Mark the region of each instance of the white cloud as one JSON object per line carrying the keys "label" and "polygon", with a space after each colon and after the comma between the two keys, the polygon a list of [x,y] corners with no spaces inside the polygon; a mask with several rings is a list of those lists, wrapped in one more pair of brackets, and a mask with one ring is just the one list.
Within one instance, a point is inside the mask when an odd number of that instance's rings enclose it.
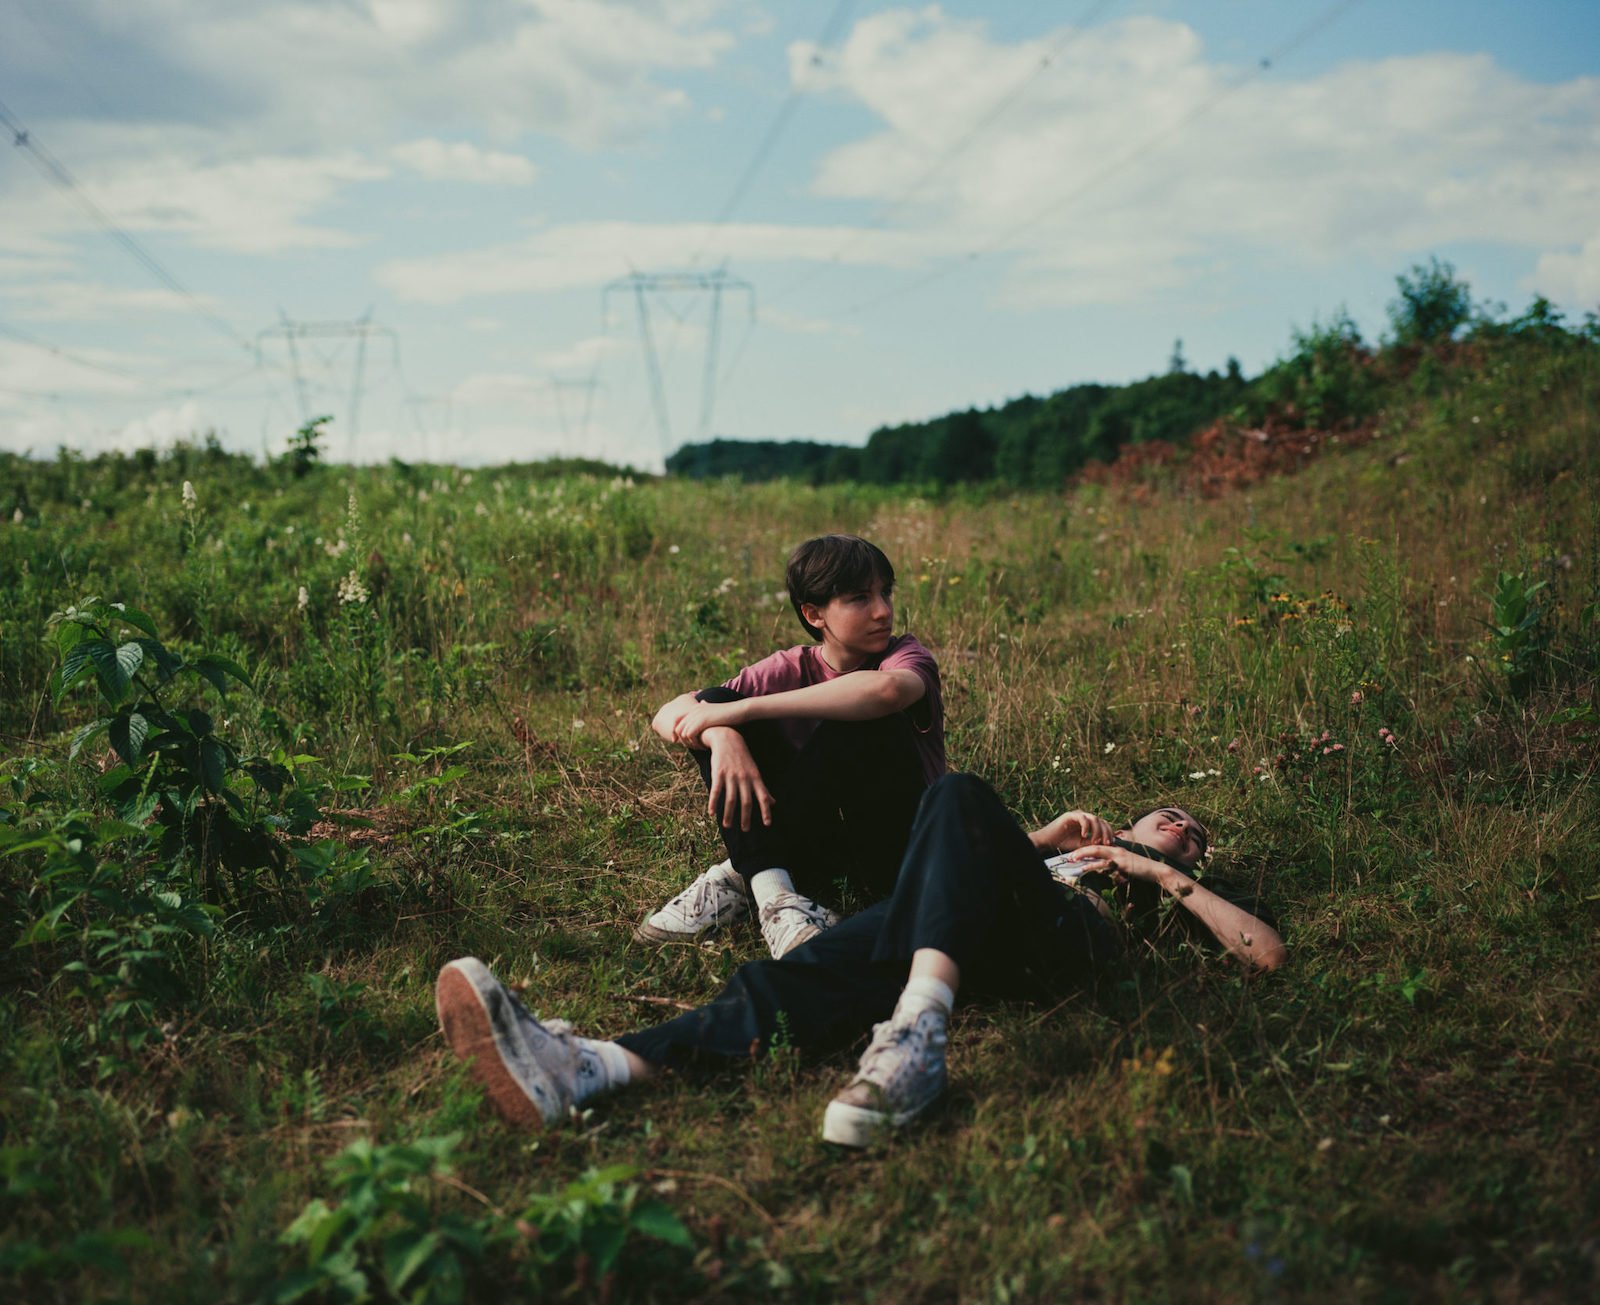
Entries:
{"label": "white cloud", "polygon": [[454,181],[482,184],[529,184],[536,178],[538,170],[531,161],[520,155],[481,149],[467,141],[446,142],[431,138],[423,138],[395,146],[390,153],[397,161],[431,180]]}
{"label": "white cloud", "polygon": [[1523,289],[1542,294],[1553,301],[1574,304],[1590,310],[1600,309],[1600,235],[1587,239],[1576,251],[1553,251],[1542,256],[1533,274],[1523,282]]}
{"label": "white cloud", "polygon": [[[1026,302],[1088,302],[1136,298],[1204,277],[1207,260],[1242,243],[1331,258],[1355,250],[1381,256],[1404,255],[1454,242],[1502,242],[1537,250],[1588,239],[1600,201],[1600,171],[1593,168],[1592,142],[1600,116],[1600,79],[1583,78],[1552,86],[1526,83],[1485,56],[1440,53],[1344,64],[1306,80],[1275,71],[1229,91],[1241,71],[1210,61],[1197,35],[1181,23],[1141,17],[1088,30],[1062,48],[1045,74],[1029,78],[1062,32],[1012,46],[994,43],[983,25],[928,10],[883,12],[859,22],[837,56],[817,64],[805,43],[790,51],[795,81],[859,101],[881,120],[884,129],[831,152],[817,170],[818,193],[877,202],[888,217],[965,252],[1015,257],[1012,295]],[[1015,101],[965,148],[954,148],[992,106],[1015,92]]]}
{"label": "white cloud", "polygon": [[[684,266],[708,245],[707,223],[654,224],[602,221],[552,226],[511,244],[384,263],[375,272],[377,282],[403,299],[439,304],[483,295],[538,292],[594,286],[625,276],[633,266],[654,268]],[[788,226],[773,224],[730,224],[714,229],[715,252],[736,264],[775,261],[830,261],[909,267],[930,253],[949,251],[949,237],[939,232],[918,234],[824,226]]]}

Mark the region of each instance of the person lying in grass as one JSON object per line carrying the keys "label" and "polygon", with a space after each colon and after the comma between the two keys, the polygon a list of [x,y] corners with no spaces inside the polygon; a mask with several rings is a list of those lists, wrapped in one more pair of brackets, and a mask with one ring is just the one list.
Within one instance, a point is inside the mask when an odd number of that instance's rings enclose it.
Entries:
{"label": "person lying in grass", "polygon": [[578,1037],[562,1022],[542,1023],[474,957],[451,961],[437,977],[436,1006],[445,1038],[482,1084],[494,1109],[512,1124],[535,1127],[556,1122],[593,1097],[672,1068],[758,1057],[780,1039],[808,1054],[835,1049],[872,1030],[854,1080],[825,1108],[822,1135],[829,1142],[858,1147],[922,1114],[945,1089],[947,1025],[957,994],[1048,998],[1113,971],[1129,948],[1176,934],[1219,948],[1252,971],[1276,970],[1287,954],[1269,911],[1252,897],[1191,874],[1208,846],[1204,829],[1179,807],[1160,807],[1140,815],[1115,834],[1104,819],[1069,810],[1032,834],[1024,833],[989,786],[972,775],[949,775],[930,788],[919,810],[892,895],[777,959],[745,963],[712,1002],[666,1022],[607,1041]]}
{"label": "person lying in grass", "polygon": [[894,568],[880,548],[856,536],[834,534],[806,540],[790,555],[784,581],[797,617],[813,643],[774,653],[718,686],[680,695],[661,707],[651,724],[663,741],[686,745],[700,768],[729,855],[639,924],[634,937],[647,942],[691,941],[748,913],[753,899],[767,949],[777,958],[838,921],[821,901],[841,879],[861,891],[868,902],[889,892],[922,794],[946,769],[940,676],[933,655],[910,634],[893,634]]}

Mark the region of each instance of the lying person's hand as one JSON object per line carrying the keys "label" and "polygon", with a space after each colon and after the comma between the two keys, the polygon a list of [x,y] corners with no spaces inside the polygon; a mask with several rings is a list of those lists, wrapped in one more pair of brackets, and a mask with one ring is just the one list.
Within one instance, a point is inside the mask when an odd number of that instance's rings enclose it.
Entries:
{"label": "lying person's hand", "polygon": [[1063,813],[1050,822],[1041,832],[1044,839],[1051,845],[1063,851],[1071,851],[1091,843],[1109,843],[1114,835],[1107,821],[1086,811],[1075,810]]}
{"label": "lying person's hand", "polygon": [[1073,859],[1104,861],[1113,881],[1120,884],[1136,880],[1152,883],[1168,891],[1180,892],[1184,883],[1192,886],[1193,882],[1188,876],[1170,866],[1108,842],[1101,844],[1087,844],[1075,850]]}

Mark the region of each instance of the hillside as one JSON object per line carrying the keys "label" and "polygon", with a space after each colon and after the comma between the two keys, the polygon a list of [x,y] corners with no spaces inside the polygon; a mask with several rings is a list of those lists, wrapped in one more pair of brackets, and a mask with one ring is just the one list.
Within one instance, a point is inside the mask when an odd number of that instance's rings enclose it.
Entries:
{"label": "hillside", "polygon": [[[91,460],[3,461],[0,537],[0,877],[5,901],[0,1101],[7,1123],[2,1280],[15,1299],[357,1299],[360,1289],[426,1301],[566,1293],[577,1299],[1579,1299],[1597,1288],[1600,1013],[1592,972],[1600,909],[1596,602],[1600,599],[1600,343],[1534,313],[1513,323],[1327,356],[1349,371],[1308,371],[1267,410],[1158,457],[1146,441],[1063,492],[631,478],[550,468],[330,467],[313,455],[262,467],[213,447]],[[1195,956],[1145,957],[1099,1002],[967,1007],[954,1024],[951,1096],[924,1126],[863,1157],[836,1154],[815,1140],[820,1112],[854,1062],[775,1056],[742,1070],[652,1082],[540,1136],[514,1135],[490,1115],[434,1030],[431,982],[442,961],[471,952],[523,985],[534,1009],[608,1036],[709,997],[760,941],[742,930],[711,946],[649,950],[629,941],[632,923],[721,855],[692,771],[647,731],[655,706],[797,638],[779,578],[788,547],[829,528],[866,533],[898,563],[898,614],[941,658],[953,764],[985,775],[1030,819],[1076,805],[1117,817],[1151,797],[1181,802],[1211,826],[1216,871],[1260,883],[1285,922],[1290,964],[1261,982]],[[132,721],[142,679],[172,724]]]}

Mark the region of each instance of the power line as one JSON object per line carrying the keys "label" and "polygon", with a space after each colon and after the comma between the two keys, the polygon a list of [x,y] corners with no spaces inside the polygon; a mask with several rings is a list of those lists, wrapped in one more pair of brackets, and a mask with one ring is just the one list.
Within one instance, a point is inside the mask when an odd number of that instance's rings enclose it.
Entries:
{"label": "power line", "polygon": [[856,313],[902,297],[940,281],[1017,238],[1157,148],[1169,143],[1188,126],[1271,68],[1362,0],[1338,0],[1268,53],[1254,66],[1203,100],[1175,122],[1157,131],[1067,194],[1040,207],[1021,222],[1006,228],[953,264],[949,263],[915,280],[848,307],[845,312]]}
{"label": "power line", "polygon": [[11,338],[31,347],[54,355],[77,366],[126,379],[136,380],[141,379],[133,372],[85,358],[69,350],[52,345],[0,322],[0,334]]}
{"label": "power line", "polygon": [[[941,172],[1009,111],[1030,85],[1057,64],[1061,57],[1117,0],[1092,0],[1087,8],[1025,75],[1015,81],[958,137],[951,143],[906,187],[886,203],[880,205],[860,225],[876,229],[882,228]],[[808,270],[777,291],[768,301],[769,305],[784,302],[803,285],[836,269],[843,254],[861,243],[865,236],[858,229],[836,245],[819,266]]]}
{"label": "power line", "polygon": [[26,153],[30,160],[43,175],[74,198],[101,229],[164,286],[187,302],[197,315],[239,347],[252,351],[253,345],[228,322],[208,307],[135,238],[116,223],[84,189],[63,163],[42,145],[33,133],[0,101],[0,123],[13,137],[13,145]]}
{"label": "power line", "polygon": [[[800,103],[804,91],[798,84],[793,86],[769,125],[768,129],[717,215],[705,233],[706,241],[731,218],[778,143]],[[815,44],[819,51],[830,46],[847,20],[856,0],[838,0]],[[704,252],[704,241],[689,261],[691,266],[699,261]],[[813,65],[820,63],[820,54],[813,54]]]}

